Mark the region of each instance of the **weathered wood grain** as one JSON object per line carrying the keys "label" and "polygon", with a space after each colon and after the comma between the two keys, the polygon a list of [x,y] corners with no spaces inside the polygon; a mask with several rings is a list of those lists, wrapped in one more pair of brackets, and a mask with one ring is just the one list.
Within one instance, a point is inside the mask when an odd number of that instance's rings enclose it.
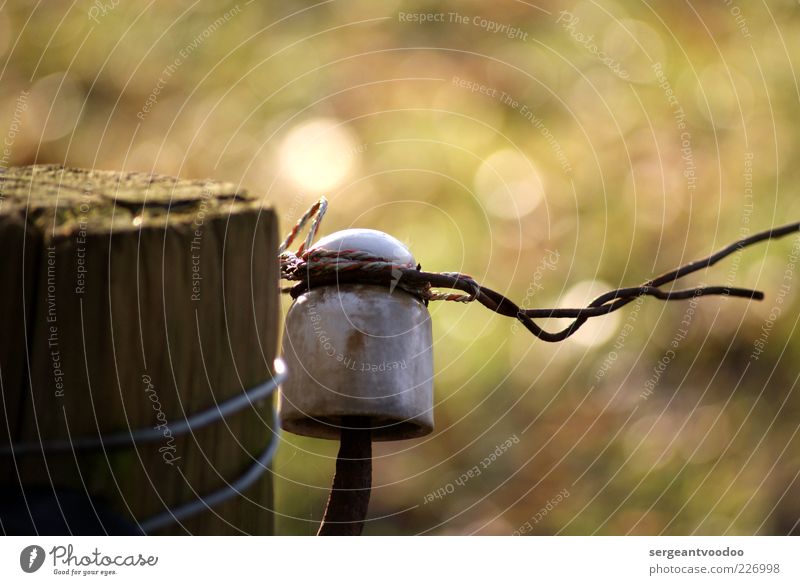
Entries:
{"label": "weathered wood grain", "polygon": [[[147,174],[67,169],[56,166],[12,168],[0,176],[0,249],[4,257],[0,269],[0,309],[6,333],[0,336],[0,377],[2,396],[0,442],[41,441],[113,432],[174,421],[222,401],[269,378],[277,348],[278,306],[277,224],[274,212],[263,200],[232,185],[208,181],[185,181]],[[186,437],[117,450],[25,456],[2,460],[3,482],[74,487],[90,491],[127,517],[141,520],[233,481],[274,437],[270,426],[272,401],[265,402]],[[187,521],[166,532],[215,534],[272,533],[271,474],[266,473],[260,483],[236,500]]]}

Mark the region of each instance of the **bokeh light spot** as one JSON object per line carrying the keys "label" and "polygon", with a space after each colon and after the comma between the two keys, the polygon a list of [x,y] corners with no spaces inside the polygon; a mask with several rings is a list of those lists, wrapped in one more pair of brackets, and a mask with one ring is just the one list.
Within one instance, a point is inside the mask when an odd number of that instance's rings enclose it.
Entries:
{"label": "bokeh light spot", "polygon": [[525,216],[535,210],[541,201],[544,191],[540,174],[530,160],[518,152],[510,149],[506,149],[494,153],[483,162],[476,173],[474,181],[475,190],[481,202],[489,214],[504,219],[513,219]]}
{"label": "bokeh light spot", "polygon": [[63,137],[72,132],[77,126],[84,98],[84,94],[80,86],[65,73],[61,72],[49,75],[39,80],[33,85],[32,90],[30,118],[31,131],[40,141],[52,141]]}
{"label": "bokeh light spot", "polygon": [[[618,312],[590,320],[583,325],[570,339],[576,343],[585,347],[591,347],[600,345],[608,341],[615,335],[622,315]],[[560,300],[559,307],[568,308],[585,307],[596,297],[614,288],[606,282],[585,280],[573,285]]]}
{"label": "bokeh light spot", "polygon": [[281,158],[282,170],[292,183],[302,189],[314,192],[321,192],[338,186],[347,178],[354,165],[354,160],[358,153],[356,148],[357,142],[352,132],[340,125],[338,121],[326,118],[319,118],[305,122],[291,130],[281,145]]}

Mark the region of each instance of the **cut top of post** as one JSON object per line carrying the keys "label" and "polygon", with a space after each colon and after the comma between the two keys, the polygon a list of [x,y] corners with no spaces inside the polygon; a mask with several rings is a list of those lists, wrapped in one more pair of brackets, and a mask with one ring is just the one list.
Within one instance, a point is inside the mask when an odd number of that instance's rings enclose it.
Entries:
{"label": "cut top of post", "polygon": [[206,180],[187,180],[140,172],[121,173],[113,171],[66,168],[59,165],[34,165],[23,167],[13,167],[0,174],[0,214],[9,214],[27,211],[28,221],[44,232],[69,233],[79,229],[88,231],[135,230],[148,225],[162,226],[183,216],[219,216],[267,205],[263,198],[250,194],[237,185]]}

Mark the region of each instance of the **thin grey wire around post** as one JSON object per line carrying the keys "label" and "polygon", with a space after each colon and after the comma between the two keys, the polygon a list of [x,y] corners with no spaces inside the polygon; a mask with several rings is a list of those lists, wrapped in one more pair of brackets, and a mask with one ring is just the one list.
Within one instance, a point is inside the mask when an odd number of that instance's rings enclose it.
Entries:
{"label": "thin grey wire around post", "polygon": [[[144,427],[139,429],[117,432],[106,435],[90,436],[41,442],[31,442],[7,445],[0,448],[0,456],[13,455],[17,456],[35,453],[47,453],[91,450],[101,448],[111,449],[138,444],[159,441],[164,437],[162,431],[153,427]],[[190,431],[196,431],[222,419],[257,401],[265,398],[272,394],[287,376],[285,364],[279,357],[274,363],[275,372],[269,380],[221,403],[210,407],[205,410],[170,424],[173,436],[180,436]]]}
{"label": "thin grey wire around post", "polygon": [[220,504],[240,494],[254,484],[267,469],[276,452],[280,437],[280,429],[277,411],[273,408],[273,422],[274,436],[267,447],[252,466],[241,476],[231,483],[205,496],[200,496],[196,499],[173,509],[168,509],[138,524],[144,534],[148,534],[207,510]]}
{"label": "thin grey wire around post", "polygon": [[[272,409],[272,421],[273,439],[251,467],[241,476],[222,488],[172,509],[167,510],[139,523],[140,530],[146,535],[218,505],[238,495],[255,483],[268,467],[279,445],[280,427],[276,409]],[[20,456],[35,453],[49,453],[71,451],[83,451],[101,448],[114,448],[157,441],[163,437],[162,432],[154,428],[147,427],[129,431],[125,431],[94,437],[16,444],[0,447],[0,456]],[[274,372],[269,380],[221,403],[172,424],[173,436],[178,436],[201,429],[230,415],[257,401],[271,396],[288,375],[283,359],[277,358],[274,363]]]}

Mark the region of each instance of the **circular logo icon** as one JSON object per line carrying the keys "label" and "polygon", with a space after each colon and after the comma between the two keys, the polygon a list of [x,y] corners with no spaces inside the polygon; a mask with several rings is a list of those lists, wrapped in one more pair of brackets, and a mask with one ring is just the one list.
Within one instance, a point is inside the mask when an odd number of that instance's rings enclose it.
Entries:
{"label": "circular logo icon", "polygon": [[27,573],[32,573],[41,568],[45,560],[45,552],[43,548],[37,545],[29,545],[23,549],[20,555],[20,565],[22,570]]}

